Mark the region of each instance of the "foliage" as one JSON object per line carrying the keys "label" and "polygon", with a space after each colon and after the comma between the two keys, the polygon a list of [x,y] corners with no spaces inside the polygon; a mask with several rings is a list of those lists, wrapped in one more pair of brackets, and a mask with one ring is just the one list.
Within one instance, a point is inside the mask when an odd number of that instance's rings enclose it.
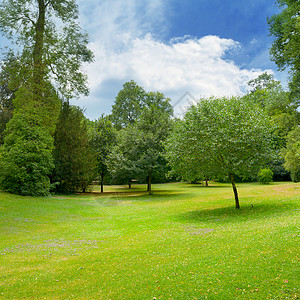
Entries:
{"label": "foliage", "polygon": [[96,172],[100,175],[101,179],[101,192],[103,192],[104,177],[107,173],[107,158],[113,146],[116,142],[116,132],[109,118],[102,115],[99,119],[94,122],[91,130],[90,137],[90,141],[91,147],[97,158],[97,165]]}
{"label": "foliage", "polygon": [[16,59],[13,53],[8,53],[1,62],[0,69],[0,146],[4,141],[4,134],[6,125],[12,117],[14,108],[13,101],[15,97],[15,90],[11,89],[10,85],[12,78],[10,70],[16,64]]}
{"label": "foliage", "polygon": [[78,8],[75,0],[67,0],[61,1],[51,0],[47,1],[43,0],[36,1],[30,0],[2,0],[0,11],[0,30],[18,46],[22,48],[21,56],[22,66],[21,70],[16,69],[14,73],[21,83],[29,77],[34,76],[37,82],[48,78],[55,81],[55,85],[61,95],[67,98],[71,97],[72,95],[87,94],[88,90],[85,83],[86,77],[80,70],[82,62],[91,62],[93,58],[92,52],[87,48],[88,40],[87,34],[82,32],[76,20],[78,19]]}
{"label": "foliage", "polygon": [[116,146],[111,151],[108,162],[110,172],[114,177],[129,181],[132,179],[148,179],[148,190],[151,194],[151,181],[153,174],[165,172],[167,168],[164,156],[164,147],[163,143],[168,135],[170,130],[171,122],[169,111],[165,111],[153,104],[143,108],[141,113],[134,125],[129,125],[118,133]]}
{"label": "foliage", "polygon": [[241,176],[246,177],[252,176],[257,173],[260,167],[265,165],[271,158],[271,147],[274,142],[271,132],[272,128],[265,113],[254,104],[241,98],[220,98],[201,99],[197,105],[191,107],[185,116],[183,121],[178,123],[168,141],[169,144],[167,148],[171,165],[176,168],[177,172],[183,175],[190,169],[193,173],[207,174],[217,176],[223,175],[231,177],[236,203],[236,208],[239,208],[239,201],[237,191],[235,185],[234,176]]}
{"label": "foliage", "polygon": [[140,114],[145,100],[146,94],[143,88],[139,86],[132,79],[130,82],[126,82],[123,86],[123,89],[119,91],[114,104],[112,107],[112,112],[110,117],[116,128],[119,129],[123,128],[129,125],[133,125],[136,120]]}
{"label": "foliage", "polygon": [[53,183],[57,182],[60,184],[56,186],[56,190],[60,192],[84,192],[87,188],[95,174],[95,166],[96,164],[93,152],[90,147],[86,121],[82,111],[79,107],[71,106],[68,102],[64,102],[62,108],[54,136],[55,140],[54,144],[55,148],[53,153],[55,165],[55,169],[51,179]]}
{"label": "foliage", "polygon": [[298,126],[297,126],[288,134],[287,139],[287,143],[286,148],[282,149],[282,154],[284,158],[285,161],[284,166],[291,174],[291,176],[292,180],[296,182],[300,181],[300,127]]}
{"label": "foliage", "polygon": [[297,106],[291,98],[288,92],[284,91],[279,81],[274,80],[274,76],[266,73],[264,73],[256,78],[256,79],[249,81],[248,85],[252,87],[250,94],[246,95],[245,98],[246,101],[251,101],[257,104],[270,116],[271,120],[275,127],[275,132],[279,139],[278,144],[279,147],[283,147],[285,144],[285,139],[288,133],[295,125],[299,124],[300,116]]}
{"label": "foliage", "polygon": [[265,169],[267,168],[263,169],[262,169],[258,172],[257,177],[258,181],[263,184],[270,184],[268,183],[272,182],[273,178],[273,174],[272,170],[268,169],[270,168]]}
{"label": "foliage", "polygon": [[48,177],[54,167],[52,158],[53,140],[49,132],[41,124],[39,117],[22,113],[15,113],[13,117],[7,126],[7,134],[5,138],[0,165],[1,170],[0,177],[0,185],[3,190],[22,195],[33,195],[44,196],[49,194],[50,181]]}
{"label": "foliage", "polygon": [[173,113],[173,109],[170,103],[170,99],[165,97],[162,93],[156,92],[145,92],[145,90],[132,80],[130,82],[126,82],[123,86],[123,90],[120,90],[115,100],[115,103],[112,107],[112,112],[110,116],[111,119],[116,128],[119,130],[129,125],[134,125],[139,118],[144,108],[146,107],[150,108],[151,105],[155,105],[158,109],[170,115],[174,114]]}
{"label": "foliage", "polygon": [[[14,115],[7,126],[14,129],[15,124],[31,124],[33,132],[39,132],[33,136],[23,133],[20,125],[17,132],[7,130],[3,151],[6,166],[14,163],[16,157],[10,155],[22,149],[23,145],[32,143],[37,144],[41,142],[42,146],[41,155],[52,150],[53,146],[49,144],[53,139],[44,137],[48,141],[43,143],[43,137],[54,133],[60,106],[60,96],[67,98],[81,94],[87,94],[86,77],[80,70],[82,63],[92,61],[92,53],[87,48],[88,39],[86,34],[82,33],[76,21],[78,17],[78,8],[74,0],[57,1],[53,0],[46,1],[42,0],[35,1],[31,0],[2,0],[0,10],[0,30],[15,43],[15,48],[19,51],[17,63],[9,65],[11,79],[8,86],[12,91],[18,90],[13,103],[15,108]],[[52,168],[52,159],[43,159],[45,160],[34,159],[35,173],[41,174],[40,191],[38,184],[39,176],[34,177],[34,185],[38,190],[28,189],[33,194],[46,194],[46,187],[49,180],[47,176]],[[18,177],[20,181],[19,192],[13,184],[8,169],[2,176],[2,181],[5,185],[5,189],[22,193],[26,186],[26,182]],[[23,151],[20,155],[25,163],[32,156],[36,156],[39,149],[34,147],[28,147],[27,152]],[[31,172],[31,168],[24,167],[24,173]],[[16,139],[15,135],[20,136],[20,140]],[[13,186],[8,186],[9,181]],[[25,177],[31,177],[29,173]]]}
{"label": "foliage", "polygon": [[300,23],[299,19],[300,3],[296,0],[277,0],[277,4],[282,10],[281,12],[273,16],[268,20],[270,33],[275,39],[270,50],[271,59],[277,64],[280,71],[290,67],[291,79],[290,88],[293,94],[297,95],[295,100],[299,103],[299,99],[300,83],[299,79],[300,75],[300,50],[299,46],[300,42]]}

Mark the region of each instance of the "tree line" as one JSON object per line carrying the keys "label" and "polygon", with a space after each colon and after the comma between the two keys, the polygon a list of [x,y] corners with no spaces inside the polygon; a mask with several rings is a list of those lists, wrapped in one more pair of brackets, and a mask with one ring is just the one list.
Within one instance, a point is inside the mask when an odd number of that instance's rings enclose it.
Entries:
{"label": "tree line", "polygon": [[[193,182],[207,179],[227,180],[232,183],[236,208],[240,208],[235,180],[255,180],[259,170],[266,167],[272,170],[276,179],[287,179],[290,175],[295,182],[300,180],[299,77],[297,41],[291,37],[287,39],[285,34],[299,32],[299,26],[289,19],[297,13],[299,4],[294,1],[279,1],[283,11],[269,19],[270,32],[276,37],[270,55],[281,69],[290,66],[291,78],[288,91],[271,75],[266,73],[249,82],[249,92],[243,97],[225,97],[202,99],[188,110],[182,120],[174,118],[170,99],[159,92],[147,92],[134,81],[126,82],[116,97],[110,115],[102,115],[95,121],[87,120],[81,108],[70,104],[69,99],[88,92],[85,75],[81,71],[82,63],[93,62],[93,54],[88,48],[88,35],[82,32],[77,22],[78,8],[75,1],[35,0],[3,1],[0,11],[0,30],[16,43],[18,51],[10,50],[2,53],[0,76],[0,186],[2,190],[23,195],[47,195],[50,191],[63,192],[86,192],[92,181],[99,180],[103,192],[103,184],[109,182],[131,184],[133,180],[147,182],[147,190],[152,193],[151,182],[164,182],[170,179],[181,179]],[[61,20],[57,29],[57,17]]]}

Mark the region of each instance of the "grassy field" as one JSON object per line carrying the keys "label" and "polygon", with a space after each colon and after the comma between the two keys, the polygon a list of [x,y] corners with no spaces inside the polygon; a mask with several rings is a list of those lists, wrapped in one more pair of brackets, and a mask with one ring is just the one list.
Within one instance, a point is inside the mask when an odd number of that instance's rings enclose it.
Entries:
{"label": "grassy field", "polygon": [[96,194],[57,196],[42,198],[22,197],[0,192],[0,299],[276,299],[298,299],[300,282],[299,265],[299,220],[300,184],[290,183],[274,183],[270,185],[238,184],[241,204],[241,210],[235,210],[231,185],[213,183],[210,187],[177,183],[153,185],[154,196],[144,192],[145,186],[135,186],[129,191],[122,187],[107,187],[104,195]]}

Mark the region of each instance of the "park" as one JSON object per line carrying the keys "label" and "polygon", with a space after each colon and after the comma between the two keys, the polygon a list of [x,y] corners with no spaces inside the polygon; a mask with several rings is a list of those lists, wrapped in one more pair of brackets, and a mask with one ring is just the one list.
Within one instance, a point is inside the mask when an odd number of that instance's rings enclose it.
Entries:
{"label": "park", "polygon": [[154,195],[149,195],[145,190],[145,185],[133,185],[130,190],[125,186],[109,186],[106,193],[101,194],[99,185],[94,193],[82,195],[61,195],[44,198],[24,197],[0,192],[1,227],[0,272],[1,276],[0,299],[47,299],[51,298],[62,299],[74,298],[79,299],[297,299],[299,292],[298,261],[300,183],[276,183],[268,185],[249,183],[238,184],[241,196],[241,209],[237,211],[233,205],[233,198],[230,184],[210,183],[209,188],[199,184],[175,183],[153,185]]}
{"label": "park", "polygon": [[[204,20],[206,8],[215,17],[210,6],[194,0],[184,3],[182,9],[176,9],[179,1],[172,0],[164,11],[164,1],[145,1],[145,5],[132,0],[129,8],[127,1],[111,0],[92,1],[58,0],[0,0],[0,299],[217,299],[299,299],[300,121],[300,71],[299,22],[300,2],[293,0],[276,0],[273,9],[269,3],[254,1],[249,7],[236,0],[222,10],[223,0],[214,6],[227,13],[237,9],[235,15],[256,34],[242,44],[229,35],[223,38],[215,33],[215,22],[210,22],[209,34],[199,31],[193,36],[182,32],[165,37],[166,31],[153,32],[171,20],[171,14],[182,25],[189,23],[190,30],[196,28],[193,22]],[[86,96],[88,104],[94,103],[95,113],[93,118],[86,114],[85,107],[73,104]],[[266,33],[255,25],[261,18],[262,14],[270,37],[269,48],[264,45]],[[98,30],[93,39],[82,29],[79,21],[85,21],[85,26]],[[203,17],[191,18],[191,2],[196,7]],[[226,20],[219,23],[219,30],[236,27]],[[150,20],[155,26],[142,26]],[[272,65],[265,59],[267,50]],[[190,104],[183,94],[193,99]],[[247,8],[256,14],[252,18]],[[179,18],[184,10],[186,18]]]}

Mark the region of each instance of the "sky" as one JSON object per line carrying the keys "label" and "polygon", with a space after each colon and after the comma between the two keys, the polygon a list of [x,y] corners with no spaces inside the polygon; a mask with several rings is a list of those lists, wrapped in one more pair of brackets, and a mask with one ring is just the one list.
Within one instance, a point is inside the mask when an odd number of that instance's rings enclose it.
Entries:
{"label": "sky", "polygon": [[72,100],[72,104],[84,107],[86,116],[91,119],[97,119],[103,114],[109,114],[115,98],[125,82],[133,80],[147,91],[159,91],[172,100],[176,115],[182,114],[188,105],[192,104],[201,97],[242,95],[247,89],[247,82],[265,71],[274,74],[275,78],[285,83],[287,79],[286,73],[279,73],[276,66],[269,58],[269,51],[272,41],[268,31],[267,18],[278,12],[274,0],[110,0],[78,0],[81,28],[90,34],[90,48],[94,53],[96,61],[83,67],[89,78],[90,96]]}

